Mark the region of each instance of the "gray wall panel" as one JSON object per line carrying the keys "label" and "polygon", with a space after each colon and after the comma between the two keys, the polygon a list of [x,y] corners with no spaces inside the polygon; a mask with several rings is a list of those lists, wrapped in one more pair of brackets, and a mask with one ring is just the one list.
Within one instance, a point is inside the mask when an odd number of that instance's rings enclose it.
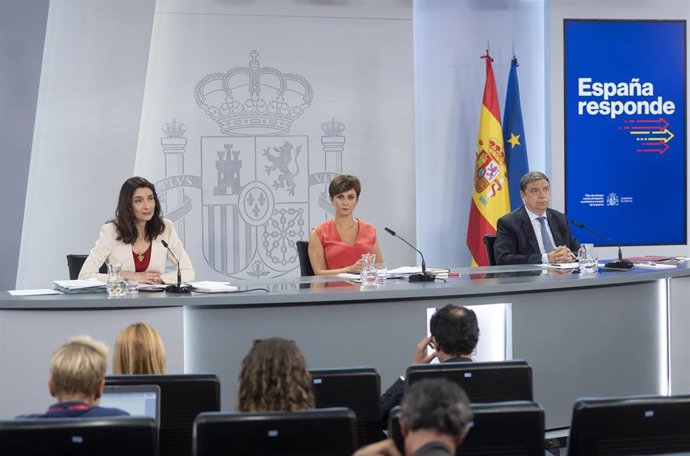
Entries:
{"label": "gray wall panel", "polygon": [[0,215],[0,289],[14,289],[15,285],[24,211],[25,197],[30,160],[34,125],[49,4],[49,0],[3,0],[0,4],[0,139]]}

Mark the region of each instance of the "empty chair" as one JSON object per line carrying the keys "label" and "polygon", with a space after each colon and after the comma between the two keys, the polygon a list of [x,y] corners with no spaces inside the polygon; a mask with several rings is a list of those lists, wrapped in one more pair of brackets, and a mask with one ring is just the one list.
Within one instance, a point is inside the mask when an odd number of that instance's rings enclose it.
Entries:
{"label": "empty chair", "polygon": [[[497,403],[475,404],[471,405],[474,416],[472,427],[457,451],[456,455],[509,456],[544,456],[544,413],[539,405],[528,401],[514,401]],[[389,431],[395,441],[402,442],[398,418],[400,407],[395,407],[391,413]]]}
{"label": "empty chair", "polygon": [[488,260],[490,266],[496,265],[495,255],[494,250],[494,246],[496,235],[487,235],[489,234],[483,236],[483,240]]}
{"label": "empty chair", "polygon": [[442,377],[458,383],[466,392],[471,402],[476,403],[514,401],[533,401],[532,371],[527,362],[520,360],[510,361],[462,363],[449,363],[414,365],[409,366],[406,373],[406,387],[423,378],[435,378]]}
{"label": "empty chair", "polygon": [[690,452],[690,395],[678,396],[641,397],[594,399],[583,399],[576,401],[574,406],[568,443],[568,456],[623,456],[661,454],[677,454]]}
{"label": "empty chair", "polygon": [[301,276],[315,276],[309,257],[308,252],[308,241],[296,241],[296,247],[300,266],[300,270]]}
{"label": "empty chair", "polygon": [[[70,280],[74,280],[78,279],[79,274],[84,263],[88,256],[89,255],[77,254],[69,254],[66,255],[68,266],[69,276]],[[99,270],[99,273],[106,274],[108,273],[107,269],[107,265],[104,263]]]}
{"label": "empty chair", "polygon": [[359,447],[385,438],[381,430],[380,394],[380,374],[372,367],[352,367],[354,368],[313,369],[309,371],[312,377],[317,408],[340,407],[346,407],[354,411],[357,419],[357,446]]}
{"label": "empty chair", "polygon": [[158,385],[161,391],[159,447],[161,456],[172,455],[183,455],[188,456],[192,450],[192,427],[196,416],[202,412],[214,412],[220,410],[220,384],[218,378],[215,374],[181,374],[177,375],[122,375],[106,376],[106,385]]}
{"label": "empty chair", "polygon": [[289,412],[239,413],[201,413],[194,422],[194,456],[222,455],[229,456],[317,455],[322,456],[350,456],[355,450],[355,415],[351,410],[344,408],[332,408]]}
{"label": "empty chair", "polygon": [[87,455],[117,456],[124,455],[157,455],[156,428],[153,419],[138,417],[112,417],[108,418],[60,418],[16,420],[0,421],[0,456],[43,455],[72,455],[76,456]]}

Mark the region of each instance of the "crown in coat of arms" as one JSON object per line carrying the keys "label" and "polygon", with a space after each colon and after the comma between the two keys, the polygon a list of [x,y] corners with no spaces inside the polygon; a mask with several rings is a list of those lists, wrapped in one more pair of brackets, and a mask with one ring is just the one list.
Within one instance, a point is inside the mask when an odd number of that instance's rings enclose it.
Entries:
{"label": "crown in coat of arms", "polygon": [[293,122],[311,105],[313,98],[313,91],[309,82],[301,75],[283,72],[271,67],[261,67],[258,60],[258,52],[254,50],[250,54],[249,67],[235,67],[224,73],[216,73],[208,74],[197,83],[195,90],[195,99],[200,108],[211,118],[219,124],[222,133],[236,136],[277,135],[289,132]]}

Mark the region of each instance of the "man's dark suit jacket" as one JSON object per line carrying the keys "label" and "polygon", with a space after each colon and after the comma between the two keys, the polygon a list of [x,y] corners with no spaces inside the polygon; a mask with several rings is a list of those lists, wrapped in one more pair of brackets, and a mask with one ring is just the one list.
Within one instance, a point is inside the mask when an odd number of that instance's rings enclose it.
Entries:
{"label": "man's dark suit jacket", "polygon": [[[523,206],[498,219],[497,232],[494,247],[495,258],[498,265],[511,264],[540,264],[542,260],[536,235],[526,209]],[[581,245],[575,240],[571,233],[565,215],[555,210],[548,208],[546,212],[547,220],[556,246],[565,245],[576,255]]]}
{"label": "man's dark suit jacket", "polygon": [[[380,405],[382,417],[382,428],[387,430],[389,413],[394,407],[400,405],[404,394],[405,382],[399,377],[380,398]],[[459,357],[451,358],[445,361],[445,363],[472,362],[472,358]]]}

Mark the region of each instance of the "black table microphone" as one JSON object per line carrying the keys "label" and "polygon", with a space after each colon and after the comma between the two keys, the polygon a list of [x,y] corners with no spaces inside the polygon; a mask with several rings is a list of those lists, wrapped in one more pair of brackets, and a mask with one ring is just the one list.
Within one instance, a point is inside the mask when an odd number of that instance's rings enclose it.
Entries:
{"label": "black table microphone", "polygon": [[394,231],[387,227],[384,227],[385,231],[401,240],[417,252],[419,253],[422,259],[421,268],[422,266],[422,274],[413,274],[409,276],[409,282],[431,282],[435,281],[436,275],[426,272],[426,266],[424,258],[422,252],[402,237],[398,236]]}
{"label": "black table microphone", "polygon": [[618,260],[604,264],[605,268],[609,269],[628,270],[633,268],[633,263],[627,260],[624,260],[622,254],[622,250],[619,242],[603,234],[593,230],[587,227],[583,224],[575,220],[571,220],[572,224],[577,227],[588,231],[617,245],[618,249]]}
{"label": "black table microphone", "polygon": [[181,282],[181,273],[179,260],[174,254],[171,250],[168,244],[165,240],[161,240],[161,243],[168,251],[175,260],[177,264],[177,285],[170,285],[165,288],[166,292],[182,294],[186,293],[190,293],[191,290],[189,286],[182,286]]}

